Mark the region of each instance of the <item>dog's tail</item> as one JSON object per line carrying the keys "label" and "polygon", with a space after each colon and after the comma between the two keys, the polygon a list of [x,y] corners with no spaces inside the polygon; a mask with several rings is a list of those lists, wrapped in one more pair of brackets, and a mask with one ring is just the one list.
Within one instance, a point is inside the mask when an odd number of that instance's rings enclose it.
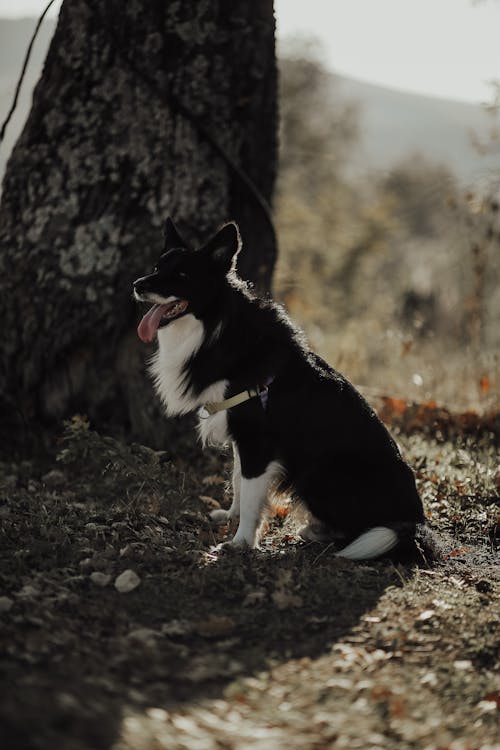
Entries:
{"label": "dog's tail", "polygon": [[396,552],[398,558],[418,560],[425,563],[429,563],[435,561],[441,557],[441,549],[439,540],[426,524],[401,524],[393,528],[381,526],[372,528],[363,533],[344,548],[337,552],[336,556],[352,560],[366,560],[380,557],[392,551]]}
{"label": "dog's tail", "polygon": [[362,534],[344,548],[336,553],[336,557],[341,557],[352,560],[363,560],[376,558],[385,554],[395,547],[399,542],[398,534],[394,530],[387,527],[380,526],[370,529]]}

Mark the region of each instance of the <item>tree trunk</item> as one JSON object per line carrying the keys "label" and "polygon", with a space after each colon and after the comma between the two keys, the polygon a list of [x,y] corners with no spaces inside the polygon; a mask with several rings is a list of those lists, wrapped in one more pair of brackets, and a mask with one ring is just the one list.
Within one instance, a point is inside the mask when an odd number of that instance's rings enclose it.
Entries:
{"label": "tree trunk", "polygon": [[135,437],[158,446],[166,435],[158,418],[151,386],[144,373],[145,352],[135,335],[137,313],[131,298],[131,282],[152,267],[162,247],[162,223],[171,214],[183,234],[195,244],[231,217],[239,222],[245,246],[239,267],[241,274],[261,288],[269,288],[276,252],[274,235],[265,204],[271,201],[276,161],[276,75],[272,0],[197,0],[189,2],[154,0],[65,0],[28,120],[8,164],[0,214],[0,402],[4,410],[4,427],[18,414],[31,425],[62,417],[78,410],[99,424],[119,424]]}

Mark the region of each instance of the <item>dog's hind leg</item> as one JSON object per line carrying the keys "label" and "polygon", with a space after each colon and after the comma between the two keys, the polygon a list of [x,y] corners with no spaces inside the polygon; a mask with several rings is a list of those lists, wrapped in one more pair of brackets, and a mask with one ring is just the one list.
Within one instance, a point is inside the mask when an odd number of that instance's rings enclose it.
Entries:
{"label": "dog's hind leg", "polygon": [[248,546],[253,548],[256,544],[257,531],[260,524],[263,509],[266,502],[269,490],[281,468],[278,462],[272,461],[267,466],[264,472],[257,477],[251,478],[241,477],[240,510],[240,520],[238,529],[230,544],[234,546]]}
{"label": "dog's hind leg", "polygon": [[222,509],[215,510],[210,513],[210,517],[213,523],[217,525],[223,525],[235,520],[239,517],[240,511],[241,479],[241,463],[236,443],[233,442],[233,459],[232,488],[233,494],[231,506],[228,510]]}

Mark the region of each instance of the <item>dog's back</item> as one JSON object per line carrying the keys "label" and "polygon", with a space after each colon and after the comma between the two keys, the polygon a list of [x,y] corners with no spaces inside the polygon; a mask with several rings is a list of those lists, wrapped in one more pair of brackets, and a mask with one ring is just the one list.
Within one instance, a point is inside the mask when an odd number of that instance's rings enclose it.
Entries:
{"label": "dog's back", "polygon": [[[263,466],[273,460],[279,463],[283,470],[282,486],[287,483],[294,494],[304,502],[315,517],[335,529],[351,537],[375,525],[410,529],[425,520],[413,473],[402,457],[394,441],[373,410],[359,393],[346,379],[310,350],[281,309],[257,300],[243,303],[236,336],[221,337],[219,353],[245,348],[249,360],[246,369],[230,383],[228,393],[242,389],[244,381],[261,382],[271,379],[265,409],[259,401],[250,401],[228,412],[228,428],[236,443],[252,454],[252,463]],[[257,337],[244,334],[257,328],[262,332]],[[247,445],[250,434],[253,445]]]}

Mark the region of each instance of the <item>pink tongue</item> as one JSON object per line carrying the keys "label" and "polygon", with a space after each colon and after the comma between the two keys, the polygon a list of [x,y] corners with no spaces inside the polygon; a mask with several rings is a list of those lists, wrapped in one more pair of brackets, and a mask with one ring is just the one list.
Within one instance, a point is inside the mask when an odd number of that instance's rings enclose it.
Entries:
{"label": "pink tongue", "polygon": [[161,320],[165,312],[169,307],[169,305],[165,305],[155,304],[143,317],[137,329],[138,335],[142,341],[147,343],[151,342],[156,334],[158,328]]}

